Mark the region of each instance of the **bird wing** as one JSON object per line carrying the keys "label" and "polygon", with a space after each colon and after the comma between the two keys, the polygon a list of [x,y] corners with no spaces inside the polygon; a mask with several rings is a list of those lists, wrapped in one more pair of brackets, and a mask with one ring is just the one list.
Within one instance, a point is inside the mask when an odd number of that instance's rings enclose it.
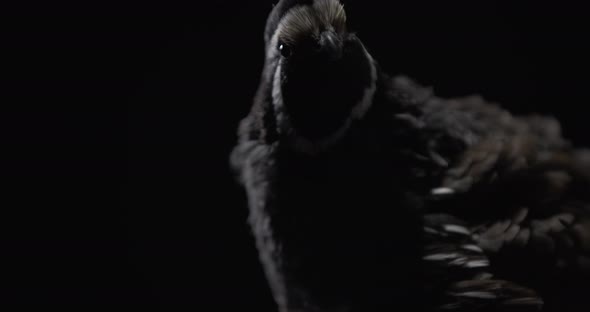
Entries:
{"label": "bird wing", "polygon": [[545,270],[549,268],[576,274],[590,274],[590,177],[587,173],[590,168],[590,159],[585,152],[575,152],[568,155],[561,155],[559,159],[551,159],[505,174],[488,186],[489,196],[495,196],[488,208],[506,212],[474,227],[477,242],[481,247],[500,261],[510,262],[513,267],[520,260],[523,269],[527,268],[532,273],[535,267]]}
{"label": "bird wing", "polygon": [[[490,270],[498,277],[530,286],[540,292],[545,300],[545,307],[552,311],[587,311],[587,283],[590,273],[590,151],[574,148],[562,135],[559,122],[555,118],[536,115],[525,117],[514,116],[499,106],[476,96],[453,99],[440,99],[427,89],[404,77],[391,79],[388,83],[391,90],[386,94],[392,102],[398,103],[394,117],[394,127],[402,155],[411,161],[404,162],[410,169],[419,191],[429,193],[425,210],[429,213],[443,213],[461,219],[470,233],[473,244],[482,249],[491,263]],[[468,278],[466,284],[456,280],[454,287],[446,283],[446,289],[466,290],[476,286],[486,290],[487,285],[501,288],[511,284],[485,282]],[[472,303],[461,305],[456,302],[446,307],[466,307]]]}
{"label": "bird wing", "polygon": [[485,253],[472,238],[472,233],[464,222],[450,215],[438,214],[429,214],[424,217],[424,235],[425,241],[423,259],[424,265],[426,293],[434,300],[428,302],[433,305],[429,310],[440,311],[474,312],[489,311],[540,311],[543,305],[543,300],[533,291],[515,283],[504,280],[498,279],[490,272],[490,263]]}
{"label": "bird wing", "polygon": [[496,104],[488,102],[478,95],[454,99],[442,99],[434,96],[429,88],[425,88],[405,77],[391,78],[389,96],[400,106],[394,119],[401,134],[395,139],[404,142],[399,145],[410,146],[401,152],[413,156],[410,166],[428,185],[433,200],[428,206],[428,211],[448,213],[466,221],[473,230],[479,245],[493,258],[520,259],[540,257],[551,263],[551,268],[566,268],[578,272],[590,272],[590,150],[575,149],[562,135],[559,122],[555,118],[536,115],[525,117],[514,116]]}
{"label": "bird wing", "polygon": [[460,195],[450,195],[456,197],[445,209],[456,215],[468,217],[474,241],[488,255],[495,273],[503,278],[520,282],[537,290],[545,300],[546,311],[588,311],[590,307],[586,298],[588,294],[587,284],[590,279],[590,174],[590,153],[585,151],[570,151],[559,153],[547,159],[520,169],[503,173],[492,182],[482,183]]}
{"label": "bird wing", "polygon": [[[496,130],[493,135],[484,137],[466,149],[454,164],[446,170],[441,187],[436,189],[434,193],[456,196],[455,214],[472,219],[478,244],[487,252],[499,258],[505,257],[514,267],[514,258],[532,260],[539,257],[545,261],[544,270],[549,267],[590,273],[590,151],[571,149],[563,141],[552,119],[535,118],[528,120],[513,120],[512,130]],[[528,267],[529,260],[522,265]]]}

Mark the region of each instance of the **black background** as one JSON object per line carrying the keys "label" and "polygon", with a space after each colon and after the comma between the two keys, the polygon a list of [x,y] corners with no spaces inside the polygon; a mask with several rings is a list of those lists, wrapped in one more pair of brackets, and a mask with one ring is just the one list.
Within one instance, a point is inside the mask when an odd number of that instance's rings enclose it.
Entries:
{"label": "black background", "polygon": [[[226,308],[252,308],[256,311],[274,311],[246,224],[247,213],[242,192],[233,182],[226,162],[238,120],[246,114],[257,85],[263,60],[262,31],[273,1],[193,1],[188,2],[48,3],[25,3],[2,10],[1,31],[3,56],[0,67],[2,99],[1,123],[3,195],[0,217],[0,306],[10,306],[10,311],[28,310],[32,307],[56,307],[64,311],[216,311]],[[433,85],[440,96],[456,96],[478,93],[518,113],[538,112],[555,114],[564,122],[564,132],[577,143],[588,145],[586,106],[590,105],[588,89],[588,33],[585,29],[586,10],[564,2],[548,4],[537,1],[358,1],[346,2],[350,24],[388,73],[406,73],[424,84]]]}

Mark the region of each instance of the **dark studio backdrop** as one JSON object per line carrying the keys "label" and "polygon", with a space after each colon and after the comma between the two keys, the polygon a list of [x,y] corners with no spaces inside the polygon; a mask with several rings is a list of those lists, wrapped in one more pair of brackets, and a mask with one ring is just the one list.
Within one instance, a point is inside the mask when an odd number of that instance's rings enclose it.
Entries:
{"label": "dark studio backdrop", "polygon": [[[2,106],[2,177],[6,179],[0,221],[0,305],[11,311],[56,307],[63,311],[216,311],[239,308],[273,312],[274,307],[257,261],[257,255],[246,224],[247,211],[244,195],[233,181],[227,165],[237,123],[247,112],[258,83],[264,55],[262,31],[273,1],[194,1],[183,2],[53,3],[20,5],[2,12],[3,56],[1,74]],[[549,4],[536,1],[358,1],[346,2],[350,24],[383,67],[390,73],[406,73],[445,97],[478,93],[518,113],[534,112],[551,113],[562,119],[565,133],[577,143],[589,145],[587,108],[590,104],[586,12],[582,7],[559,2]]]}

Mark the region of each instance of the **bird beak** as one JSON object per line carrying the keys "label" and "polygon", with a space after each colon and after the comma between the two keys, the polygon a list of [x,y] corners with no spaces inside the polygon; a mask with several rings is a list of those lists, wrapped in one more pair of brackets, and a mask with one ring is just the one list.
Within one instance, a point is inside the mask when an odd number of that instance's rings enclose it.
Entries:
{"label": "bird beak", "polygon": [[342,41],[340,37],[332,30],[328,30],[321,33],[319,39],[320,53],[326,57],[331,60],[337,60],[341,58],[343,53]]}

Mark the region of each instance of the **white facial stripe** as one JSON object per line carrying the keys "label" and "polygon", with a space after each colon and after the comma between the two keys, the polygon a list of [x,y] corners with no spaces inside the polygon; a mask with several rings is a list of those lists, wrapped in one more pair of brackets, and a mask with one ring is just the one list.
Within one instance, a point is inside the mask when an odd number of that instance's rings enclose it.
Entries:
{"label": "white facial stripe", "polygon": [[369,87],[365,89],[363,97],[359,103],[353,108],[352,113],[352,118],[357,120],[362,119],[369,109],[373,101],[374,95],[376,91],[377,73],[376,67],[373,59],[366,49],[363,47],[365,54],[369,61],[371,74],[371,81]]}
{"label": "white facial stripe", "polygon": [[273,78],[272,97],[272,102],[277,120],[277,131],[284,134],[285,131],[292,129],[290,121],[287,115],[284,111],[284,107],[283,102],[281,84],[281,64],[279,63],[276,67]]}

